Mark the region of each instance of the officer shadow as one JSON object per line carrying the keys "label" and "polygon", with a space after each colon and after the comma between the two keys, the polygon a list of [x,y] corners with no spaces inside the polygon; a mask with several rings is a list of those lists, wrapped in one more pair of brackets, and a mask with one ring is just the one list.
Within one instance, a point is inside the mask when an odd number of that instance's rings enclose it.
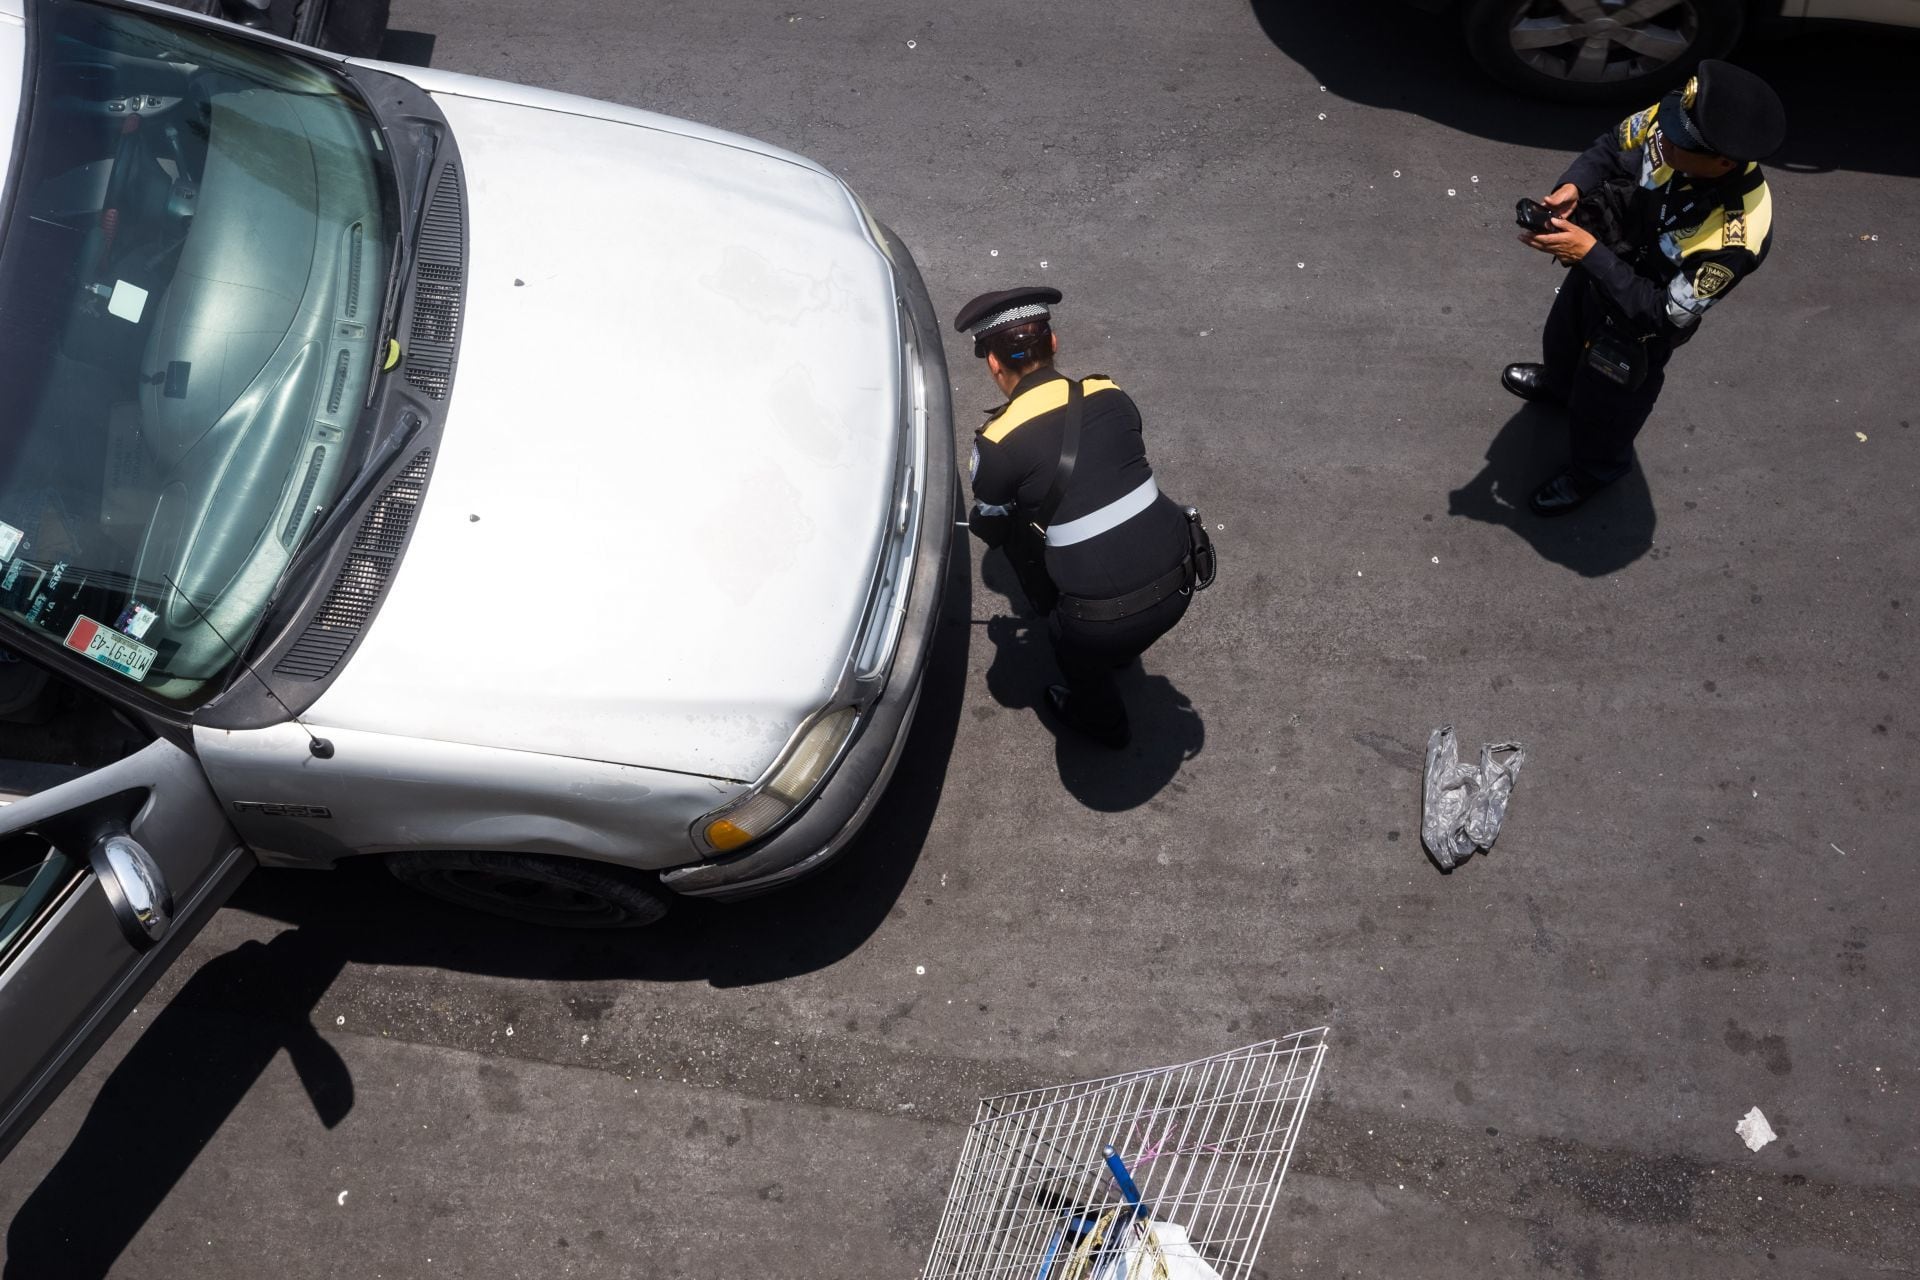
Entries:
{"label": "officer shadow", "polygon": [[1130,746],[1118,751],[1092,743],[1058,721],[1043,705],[1045,687],[1061,681],[1049,638],[1047,619],[1033,611],[1004,553],[994,548],[982,557],[982,584],[1006,597],[1013,614],[991,617],[984,628],[995,650],[986,675],[987,692],[1004,708],[1036,711],[1056,739],[1056,765],[1064,788],[1090,810],[1121,813],[1151,801],[1176,778],[1184,763],[1198,756],[1205,743],[1205,725],[1190,699],[1165,676],[1147,673],[1137,660],[1115,674],[1133,727]]}
{"label": "officer shadow", "polygon": [[1485,465],[1479,474],[1449,494],[1448,514],[1511,528],[1544,558],[1590,578],[1616,573],[1645,554],[1652,546],[1656,515],[1646,479],[1638,464],[1624,477],[1568,516],[1546,519],[1534,515],[1525,505],[1531,492],[1566,463],[1568,431],[1561,411],[1536,404],[1525,404],[1512,416],[1488,447]]}

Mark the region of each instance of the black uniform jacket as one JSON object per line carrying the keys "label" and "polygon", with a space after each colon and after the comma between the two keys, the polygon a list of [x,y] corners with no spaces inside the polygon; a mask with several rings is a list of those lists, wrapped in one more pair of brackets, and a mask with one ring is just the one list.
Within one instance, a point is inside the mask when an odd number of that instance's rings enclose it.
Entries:
{"label": "black uniform jacket", "polygon": [[[1052,369],[1038,369],[1020,381],[1008,403],[992,413],[976,434],[971,483],[976,500],[986,506],[1011,508],[1019,519],[1033,520],[1051,486],[1061,451],[1069,380]],[[1162,493],[1150,505],[1111,529],[1078,543],[1046,549],[1046,569],[1062,593],[1087,599],[1112,599],[1145,586],[1180,563],[1189,551],[1185,512]],[[1076,465],[1053,522],[1058,525],[1086,516],[1133,491],[1153,476],[1144,449],[1141,418],[1131,398],[1110,380],[1096,375],[1083,380],[1082,427]]]}
{"label": "black uniform jacket", "polygon": [[1623,203],[1622,230],[1637,248],[1630,261],[1605,243],[1595,244],[1576,269],[1585,273],[1618,315],[1640,333],[1682,343],[1689,338],[1706,310],[1761,264],[1770,249],[1773,211],[1770,191],[1755,163],[1713,183],[1692,179],[1654,161],[1646,146],[1659,114],[1657,105],[1635,114],[1598,139],[1575,160],[1559,182],[1574,184],[1585,200],[1607,190]]}

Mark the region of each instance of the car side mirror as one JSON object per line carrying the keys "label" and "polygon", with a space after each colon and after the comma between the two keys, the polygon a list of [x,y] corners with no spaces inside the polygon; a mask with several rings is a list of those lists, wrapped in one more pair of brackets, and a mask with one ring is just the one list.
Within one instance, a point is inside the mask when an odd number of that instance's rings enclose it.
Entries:
{"label": "car side mirror", "polygon": [[174,902],[160,869],[142,845],[124,832],[109,833],[95,842],[90,853],[91,868],[102,887],[121,930],[134,949],[144,951],[158,944],[168,932],[174,916]]}

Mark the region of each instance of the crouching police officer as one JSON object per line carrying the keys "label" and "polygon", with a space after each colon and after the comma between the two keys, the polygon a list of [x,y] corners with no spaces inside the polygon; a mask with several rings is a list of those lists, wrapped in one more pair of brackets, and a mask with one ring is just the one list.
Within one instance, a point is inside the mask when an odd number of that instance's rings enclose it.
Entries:
{"label": "crouching police officer", "polygon": [[1543,329],[1543,364],[1510,364],[1501,375],[1504,387],[1524,399],[1564,403],[1570,412],[1572,464],[1533,493],[1529,506],[1539,516],[1565,515],[1631,469],[1634,441],[1660,393],[1672,351],[1692,338],[1704,313],[1765,260],[1771,244],[1772,200],[1758,164],[1784,141],[1784,108],[1763,80],[1729,63],[1708,59],[1688,83],[1595,141],[1570,167],[1544,203],[1550,229],[1521,236],[1523,242],[1574,268],[1563,282]]}
{"label": "crouching police officer", "polygon": [[1194,592],[1212,583],[1214,552],[1197,513],[1160,494],[1144,451],[1141,416],[1129,396],[1103,375],[1071,380],[1053,367],[1058,343],[1051,329],[1049,308],[1063,298],[1055,288],[1022,288],[981,295],[959,310],[955,327],[974,336],[975,350],[1008,402],[993,411],[977,433],[972,456],[972,530],[991,546],[1003,546],[1033,607],[1049,617],[1049,636],[1066,683],[1046,689],[1048,705],[1066,724],[1117,750],[1131,740],[1127,717],[1114,674],[1180,621]]}

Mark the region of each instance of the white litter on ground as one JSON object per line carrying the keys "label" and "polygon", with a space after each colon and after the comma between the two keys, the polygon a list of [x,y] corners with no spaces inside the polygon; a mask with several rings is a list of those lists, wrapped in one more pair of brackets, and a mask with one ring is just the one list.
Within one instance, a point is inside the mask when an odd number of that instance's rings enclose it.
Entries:
{"label": "white litter on ground", "polygon": [[349,1193],[348,1190],[341,1190],[336,1197],[336,1204],[343,1207]]}
{"label": "white litter on ground", "polygon": [[1766,1145],[1775,1140],[1777,1136],[1759,1108],[1755,1106],[1746,1114],[1736,1126],[1736,1131],[1751,1151],[1758,1152]]}
{"label": "white litter on ground", "polygon": [[1449,197],[1453,197],[1457,194],[1455,188],[1447,188],[1447,194]]}
{"label": "white litter on ground", "polygon": [[915,968],[915,975],[924,976],[926,972],[926,969],[924,965],[917,965]]}
{"label": "white litter on ground", "polygon": [[336,1026],[344,1026],[345,1019],[343,1015],[336,1015]]}
{"label": "white litter on ground", "polygon": [[908,40],[905,45],[909,49],[913,49],[917,47],[917,42],[913,40]]}
{"label": "white litter on ground", "polygon": [[1318,114],[1318,119],[1322,121],[1326,121],[1327,117],[1326,113],[1322,112]]}

